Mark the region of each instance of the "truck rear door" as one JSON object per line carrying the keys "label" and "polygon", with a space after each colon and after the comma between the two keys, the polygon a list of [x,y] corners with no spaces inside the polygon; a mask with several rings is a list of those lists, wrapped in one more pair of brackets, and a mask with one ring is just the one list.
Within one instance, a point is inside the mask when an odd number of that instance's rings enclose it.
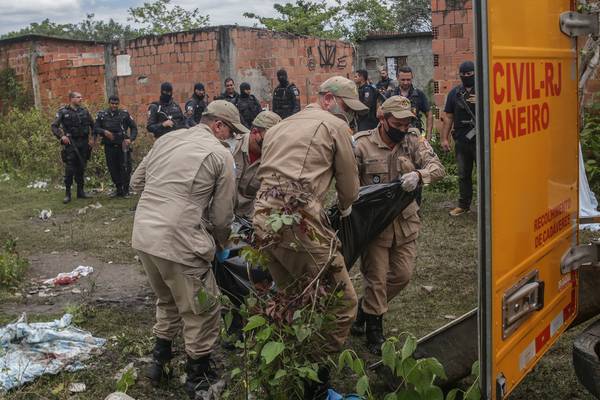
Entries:
{"label": "truck rear door", "polygon": [[569,0],[482,0],[474,2],[477,50],[477,108],[479,151],[478,155],[480,263],[480,357],[482,392],[486,399],[501,399],[509,394],[560,336],[575,317],[577,308],[577,273],[560,273],[561,258],[577,241],[578,185],[578,79],[576,41],[561,33],[559,21],[561,13],[571,10],[574,2]]}

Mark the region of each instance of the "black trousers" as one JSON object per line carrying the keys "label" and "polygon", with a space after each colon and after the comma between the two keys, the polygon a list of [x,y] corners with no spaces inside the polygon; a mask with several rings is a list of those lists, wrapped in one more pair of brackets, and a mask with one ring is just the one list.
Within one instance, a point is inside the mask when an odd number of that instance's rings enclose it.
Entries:
{"label": "black trousers", "polygon": [[83,188],[85,167],[89,156],[89,150],[88,140],[85,136],[84,138],[71,138],[71,144],[62,146],[61,157],[65,167],[64,180],[65,187],[69,189],[72,185],[74,181]]}
{"label": "black trousers", "polygon": [[131,169],[131,161],[130,152],[124,153],[121,144],[105,144],[104,148],[107,166],[113,182],[116,188],[120,192],[122,191],[127,192],[129,184]]}
{"label": "black trousers", "polygon": [[476,163],[476,141],[455,141],[455,153],[458,170],[459,186],[459,196],[458,207],[465,209],[470,209],[473,195],[473,188],[472,177],[473,169]]}

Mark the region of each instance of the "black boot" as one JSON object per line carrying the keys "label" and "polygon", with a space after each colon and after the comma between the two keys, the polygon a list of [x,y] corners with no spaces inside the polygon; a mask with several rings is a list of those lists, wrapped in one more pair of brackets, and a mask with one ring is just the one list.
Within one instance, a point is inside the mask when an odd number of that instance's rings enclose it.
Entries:
{"label": "black boot", "polygon": [[355,336],[361,336],[365,334],[365,315],[363,310],[362,309],[362,305],[363,299],[361,298],[358,303],[358,306],[356,318],[351,327],[351,334]]}
{"label": "black boot", "polygon": [[124,184],[123,186],[122,184],[121,192],[123,197],[129,197],[129,186],[128,184]]}
{"label": "black boot", "polygon": [[365,331],[366,335],[366,344],[367,348],[372,354],[380,356],[381,354],[381,345],[385,342],[385,338],[383,334],[383,315],[373,315],[365,313],[365,319],[366,327]]}
{"label": "black boot", "polygon": [[69,186],[67,186],[65,190],[65,196],[63,199],[63,204],[66,204],[70,202],[72,197],[71,196],[71,187]]}
{"label": "black boot", "polygon": [[153,361],[146,372],[146,376],[151,382],[151,384],[155,387],[159,386],[163,380],[168,380],[172,375],[172,371],[169,370],[168,364],[173,357],[172,350],[172,342],[166,339],[156,338],[155,346],[153,350]]}
{"label": "black boot", "polygon": [[90,197],[84,190],[84,184],[77,184],[77,198],[84,199],[90,198]]}
{"label": "black boot", "polygon": [[115,189],[109,196],[111,198],[123,197],[122,189],[121,185],[117,185]]}
{"label": "black boot", "polygon": [[323,400],[327,399],[328,395],[328,390],[330,387],[330,371],[329,367],[325,366],[321,366],[317,373],[318,377],[321,382],[315,382],[308,379],[304,381],[304,400]]}
{"label": "black boot", "polygon": [[211,385],[217,382],[218,377],[210,365],[210,356],[205,356],[198,359],[193,359],[188,356],[187,362],[185,367],[187,376],[184,389],[191,400],[196,400],[196,392],[208,391]]}

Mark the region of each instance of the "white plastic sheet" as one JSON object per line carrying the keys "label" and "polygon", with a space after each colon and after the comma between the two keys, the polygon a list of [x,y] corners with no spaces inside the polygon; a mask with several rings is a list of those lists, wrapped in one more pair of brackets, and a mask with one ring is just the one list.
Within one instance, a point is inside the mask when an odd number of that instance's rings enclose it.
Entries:
{"label": "white plastic sheet", "polygon": [[[595,195],[590,189],[586,175],[584,161],[582,156],[581,145],[579,148],[579,217],[592,217],[599,216],[600,212],[597,211],[598,203]],[[594,231],[600,231],[600,224],[587,224],[585,225],[580,225],[580,229],[586,229]]]}
{"label": "white plastic sheet", "polygon": [[62,370],[75,371],[84,368],[83,362],[89,358],[92,354],[99,353],[106,342],[105,339],[93,337],[90,333],[71,325],[72,318],[71,314],[65,314],[60,320],[44,323],[27,323],[24,313],[16,323],[9,324],[0,329],[0,392],[11,390],[35,379],[43,374],[56,374]]}

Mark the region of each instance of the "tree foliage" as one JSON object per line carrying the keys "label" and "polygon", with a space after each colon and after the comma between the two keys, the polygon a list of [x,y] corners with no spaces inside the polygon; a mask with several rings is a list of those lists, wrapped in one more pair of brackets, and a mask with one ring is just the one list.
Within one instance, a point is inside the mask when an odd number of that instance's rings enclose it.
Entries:
{"label": "tree foliage", "polygon": [[160,34],[195,29],[208,25],[209,17],[201,14],[198,8],[191,10],[187,10],[179,6],[170,5],[171,0],[155,0],[151,2],[145,2],[142,6],[128,9],[128,20],[140,25],[140,29],[128,24],[122,24],[111,19],[105,21],[96,19],[94,14],[88,14],[84,20],[78,23],[71,23],[61,24],[46,19],[39,23],[35,22],[24,28],[2,35],[0,39],[15,37],[30,34],[36,34],[74,39],[101,41],[109,42],[121,39],[129,39],[148,34]]}
{"label": "tree foliage", "polygon": [[111,19],[108,21],[96,20],[94,14],[88,14],[85,20],[75,24],[70,23],[64,24],[56,23],[46,19],[39,23],[35,22],[26,27],[16,31],[10,32],[1,36],[2,39],[30,34],[36,34],[61,37],[72,39],[76,39],[100,41],[114,41],[122,38],[129,39],[139,35],[139,31],[128,25],[124,25]]}
{"label": "tree foliage", "polygon": [[396,30],[403,33],[412,32],[427,32],[432,30],[431,17],[431,0],[398,0],[393,1],[390,8],[396,22]]}
{"label": "tree foliage", "polygon": [[262,17],[252,13],[243,13],[245,17],[257,20],[260,24],[264,25],[267,29],[291,33],[301,35],[315,36],[326,38],[337,39],[341,37],[342,33],[335,29],[333,20],[335,15],[342,9],[338,6],[329,6],[324,2],[315,2],[307,0],[298,0],[294,3],[278,4],[274,4],[274,8],[281,16],[277,18]]}
{"label": "tree foliage", "polygon": [[264,17],[251,13],[244,13],[244,16],[256,20],[268,29],[302,35],[308,35],[336,39],[341,37],[354,41],[364,39],[370,32],[418,32],[431,30],[431,11],[430,0],[337,0],[336,5],[329,5],[324,2],[305,0],[296,0],[296,3],[275,4],[274,8],[279,15],[275,17]]}
{"label": "tree foliage", "polygon": [[143,34],[162,34],[172,32],[183,31],[200,28],[206,26],[209,21],[209,16],[202,15],[199,9],[187,10],[179,6],[170,4],[172,0],[156,0],[153,2],[145,2],[142,6],[128,9],[129,20],[142,25],[140,32]]}

